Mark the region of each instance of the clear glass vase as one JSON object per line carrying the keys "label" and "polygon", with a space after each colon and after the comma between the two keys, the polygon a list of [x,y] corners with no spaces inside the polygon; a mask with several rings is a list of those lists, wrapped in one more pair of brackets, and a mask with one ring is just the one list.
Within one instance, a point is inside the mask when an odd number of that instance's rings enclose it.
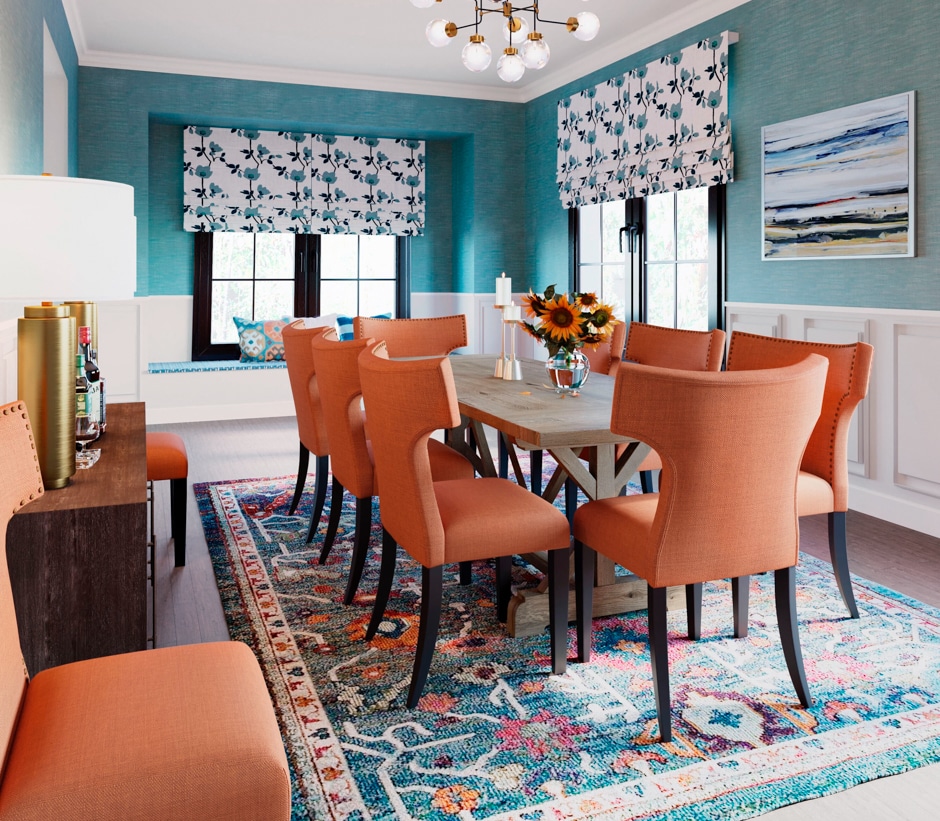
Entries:
{"label": "clear glass vase", "polygon": [[547,361],[546,368],[551,381],[556,393],[564,395],[577,395],[586,382],[590,372],[590,363],[586,355],[579,348],[571,352],[561,348],[556,355]]}

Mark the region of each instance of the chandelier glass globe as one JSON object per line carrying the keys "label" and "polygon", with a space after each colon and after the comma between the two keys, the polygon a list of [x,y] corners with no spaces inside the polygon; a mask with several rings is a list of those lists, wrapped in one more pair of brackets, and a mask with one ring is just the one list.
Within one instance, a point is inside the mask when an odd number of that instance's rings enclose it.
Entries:
{"label": "chandelier glass globe", "polygon": [[446,29],[448,21],[441,19],[434,19],[426,26],[426,37],[431,45],[437,47],[442,47],[448,45],[451,39],[447,34]]}
{"label": "chandelier glass globe", "polygon": [[572,32],[574,37],[582,41],[590,41],[599,33],[600,22],[596,14],[589,12],[582,12],[575,16],[578,22],[578,26],[576,30]]}
{"label": "chandelier glass globe", "polygon": [[497,63],[497,73],[501,80],[508,83],[516,82],[521,79],[525,72],[525,64],[515,48],[507,48]]}
{"label": "chandelier glass globe", "polygon": [[411,0],[412,5],[418,8],[428,8],[434,5],[437,0]]}
{"label": "chandelier glass globe", "polygon": [[548,45],[540,35],[536,38],[531,35],[529,40],[528,38],[519,51],[526,68],[537,70],[542,69],[548,63],[550,56],[550,50]]}
{"label": "chandelier glass globe", "polygon": [[[521,44],[526,38],[529,32],[529,27],[523,18],[516,16],[512,16],[502,27],[503,37],[508,42],[512,44]],[[514,22],[517,28],[512,28]]]}
{"label": "chandelier glass globe", "polygon": [[462,61],[465,67],[471,71],[478,72],[485,70],[491,64],[492,54],[490,47],[484,41],[482,35],[472,35],[469,43],[463,47],[462,54]]}

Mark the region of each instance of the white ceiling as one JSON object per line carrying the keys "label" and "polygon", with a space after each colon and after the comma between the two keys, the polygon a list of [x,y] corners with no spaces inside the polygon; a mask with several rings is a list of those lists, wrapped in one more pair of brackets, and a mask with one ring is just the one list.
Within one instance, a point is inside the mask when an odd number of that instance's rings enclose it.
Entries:
{"label": "white ceiling", "polygon": [[437,16],[452,20],[459,26],[474,19],[471,0],[445,0],[428,9],[417,9],[407,0],[63,0],[81,65],[426,94],[524,102],[738,5],[748,0],[540,0],[540,15],[557,21],[590,9],[601,19],[601,31],[593,42],[576,41],[561,25],[540,26],[553,54],[546,69],[527,72],[519,83],[508,85],[497,78],[494,63],[504,43],[498,29],[499,15],[488,15],[479,29],[495,52],[492,66],[481,74],[470,73],[461,63],[460,51],[469,32],[462,31],[446,48],[432,48],[424,38],[425,25]]}

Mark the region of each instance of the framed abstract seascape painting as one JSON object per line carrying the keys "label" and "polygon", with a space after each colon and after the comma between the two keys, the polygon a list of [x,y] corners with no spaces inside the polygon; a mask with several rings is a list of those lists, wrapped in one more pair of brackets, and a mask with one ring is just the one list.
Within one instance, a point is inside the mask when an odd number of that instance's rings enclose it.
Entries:
{"label": "framed abstract seascape painting", "polygon": [[762,127],[762,256],[764,260],[895,257],[913,257],[915,252],[914,208],[915,156],[914,144],[915,96],[913,91]]}

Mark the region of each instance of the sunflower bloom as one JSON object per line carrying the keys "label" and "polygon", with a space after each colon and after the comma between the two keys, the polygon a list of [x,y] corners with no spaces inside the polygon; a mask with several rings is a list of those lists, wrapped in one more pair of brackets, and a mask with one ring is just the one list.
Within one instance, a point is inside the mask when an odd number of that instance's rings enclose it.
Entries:
{"label": "sunflower bloom", "polygon": [[565,294],[556,298],[554,304],[546,306],[547,310],[542,319],[542,326],[549,338],[563,345],[569,341],[574,342],[580,339],[582,331],[582,319],[569,302]]}

